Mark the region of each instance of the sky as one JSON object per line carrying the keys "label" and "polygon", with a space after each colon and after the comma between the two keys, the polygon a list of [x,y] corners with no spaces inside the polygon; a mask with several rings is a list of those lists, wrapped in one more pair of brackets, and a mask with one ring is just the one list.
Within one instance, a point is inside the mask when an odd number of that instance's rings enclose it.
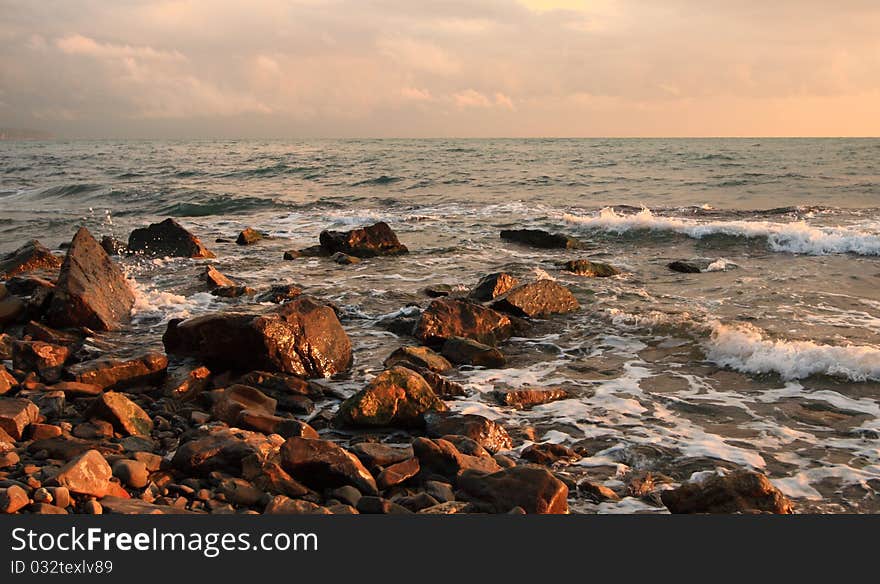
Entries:
{"label": "sky", "polygon": [[880,136],[880,3],[875,0],[445,0],[0,0],[0,126],[47,130],[61,137],[177,138],[710,136]]}

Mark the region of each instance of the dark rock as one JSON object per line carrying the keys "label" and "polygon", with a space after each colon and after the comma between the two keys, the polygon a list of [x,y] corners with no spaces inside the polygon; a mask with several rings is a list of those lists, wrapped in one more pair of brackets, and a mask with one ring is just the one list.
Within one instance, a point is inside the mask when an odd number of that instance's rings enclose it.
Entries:
{"label": "dark rock", "polygon": [[694,263],[686,261],[674,261],[666,265],[672,271],[683,273],[699,273],[702,271],[700,267]]}
{"label": "dark rock", "polygon": [[0,513],[10,514],[15,513],[28,505],[30,501],[26,491],[21,487],[17,485],[12,485],[0,491]]}
{"label": "dark rock", "polygon": [[256,388],[240,384],[235,384],[219,391],[219,397],[212,407],[212,413],[214,417],[233,426],[237,421],[240,413],[245,410],[274,415],[277,405],[277,400],[268,397]]}
{"label": "dark rock", "polygon": [[59,382],[46,388],[51,391],[62,391],[66,396],[75,397],[90,397],[99,395],[103,392],[103,388],[98,385],[74,382]]}
{"label": "dark rock", "polygon": [[4,431],[16,441],[22,440],[25,430],[29,425],[38,421],[40,413],[36,405],[28,399],[16,398],[0,397],[0,428]]}
{"label": "dark rock", "polygon": [[107,331],[129,321],[131,310],[134,304],[134,295],[121,269],[110,258],[85,227],[81,227],[74,237],[61,268],[59,277],[47,316],[48,325],[64,328],[84,326],[97,331]]}
{"label": "dark rock", "polygon": [[54,478],[54,482],[59,486],[67,488],[71,493],[93,496],[99,498],[104,497],[110,489],[111,468],[101,453],[96,450],[88,450],[75,458],[61,468]]}
{"label": "dark rock", "polygon": [[106,390],[117,390],[140,385],[151,385],[160,381],[164,378],[167,368],[168,360],[165,355],[155,352],[150,352],[143,355],[127,359],[102,358],[73,365],[67,368],[67,374],[79,383],[96,385]]}
{"label": "dark rock", "polygon": [[34,321],[29,321],[24,329],[24,334],[33,340],[58,345],[72,346],[81,344],[83,337],[75,334],[54,329],[42,323]]}
{"label": "dark rock", "polygon": [[608,277],[617,275],[621,272],[616,268],[606,263],[588,261],[590,260],[580,259],[578,260],[571,260],[561,264],[562,269],[579,276],[588,277]]}
{"label": "dark rock", "polygon": [[423,473],[437,475],[454,479],[464,470],[474,470],[483,473],[492,473],[501,469],[493,458],[485,457],[479,457],[463,454],[449,441],[442,439],[433,440],[426,438],[418,437],[412,443],[413,451],[418,460]]}
{"label": "dark rock", "polygon": [[431,507],[425,508],[419,511],[420,514],[436,514],[440,515],[459,514],[467,513],[471,510],[471,506],[469,503],[460,501],[447,501]]}
{"label": "dark rock", "polygon": [[285,438],[289,438],[294,436],[306,438],[319,438],[318,432],[306,423],[298,420],[272,415],[264,411],[247,409],[239,412],[235,425],[247,429],[269,434],[277,434]]}
{"label": "dark rock", "polygon": [[128,249],[125,243],[112,236],[105,235],[101,238],[100,245],[108,255],[122,255],[128,252]]}
{"label": "dark rock", "polygon": [[363,426],[387,426],[410,427],[423,425],[423,414],[431,410],[444,411],[449,409],[436,395],[424,379],[412,370],[402,367],[394,367],[381,373],[372,380],[367,387],[343,402],[339,407],[336,418],[342,425]]}
{"label": "dark rock", "polygon": [[180,367],[167,375],[163,387],[163,394],[168,397],[183,400],[192,400],[203,392],[207,387],[210,380],[211,374],[210,370],[204,366],[187,365]]}
{"label": "dark rock", "polygon": [[151,419],[142,408],[120,393],[110,391],[105,393],[95,399],[87,412],[87,415],[110,422],[118,432],[126,435],[149,436],[153,428],[153,423]]}
{"label": "dark rock", "polygon": [[424,368],[438,373],[442,373],[453,368],[452,364],[445,358],[427,347],[415,346],[407,346],[396,349],[384,362],[384,366],[388,368],[398,365],[406,366],[412,368]]}
{"label": "dark rock", "polygon": [[266,493],[247,480],[241,478],[233,477],[221,480],[218,489],[230,503],[239,506],[255,506],[265,497]]}
{"label": "dark rock", "polygon": [[338,252],[331,256],[331,258],[336,264],[343,265],[351,265],[360,263],[361,259],[357,257],[345,254],[346,253]]}
{"label": "dark rock", "polygon": [[300,254],[296,257],[323,257],[331,255],[330,252],[320,245],[314,245],[299,250],[295,253]]}
{"label": "dark rock", "polygon": [[531,462],[548,466],[558,462],[573,462],[578,460],[582,457],[571,449],[561,444],[545,443],[540,444],[533,444],[524,449],[520,454],[522,458]]}
{"label": "dark rock", "polygon": [[13,345],[13,365],[15,369],[26,371],[35,371],[45,382],[52,383],[60,380],[63,367],[71,354],[70,348],[62,345],[55,345],[40,341],[16,341]]}
{"label": "dark rock", "polygon": [[135,460],[122,459],[115,461],[112,467],[113,476],[117,477],[123,484],[131,488],[138,489],[145,487],[149,479],[149,473],[144,463]]}
{"label": "dark rock", "polygon": [[61,266],[63,260],[53,254],[37,240],[31,240],[12,252],[0,258],[0,279],[7,279],[19,274],[40,270],[54,271]]}
{"label": "dark rock", "polygon": [[161,222],[149,225],[148,227],[136,229],[129,235],[128,248],[131,252],[152,256],[165,257],[214,258],[214,254],[206,249],[199,239],[184,228],[174,219],[169,218]]}
{"label": "dark rock", "polygon": [[386,330],[398,336],[413,336],[415,329],[420,317],[421,311],[416,307],[406,307],[397,313],[384,316],[376,321],[376,326],[384,330]]}
{"label": "dark rock", "polygon": [[226,287],[232,287],[237,286],[235,282],[220,272],[212,265],[207,265],[203,277],[209,290]]}
{"label": "dark rock", "polygon": [[236,244],[244,246],[245,245],[251,245],[263,239],[263,234],[249,227],[240,232],[236,240]]}
{"label": "dark rock", "polygon": [[426,430],[429,436],[440,437],[447,435],[459,435],[468,437],[490,452],[495,453],[499,451],[512,449],[513,444],[509,435],[503,426],[483,416],[475,414],[430,413],[425,416]]}
{"label": "dark rock", "polygon": [[297,259],[304,256],[303,254],[297,250],[289,250],[284,252],[283,259],[288,261]]}
{"label": "dark rock", "polygon": [[348,485],[331,490],[329,493],[330,496],[348,505],[355,507],[362,496],[361,492],[349,485]]}
{"label": "dark rock", "polygon": [[127,499],[116,496],[105,496],[98,505],[96,500],[87,502],[96,504],[93,514],[101,514],[105,512],[109,514],[132,515],[165,515],[194,514],[194,511],[189,511],[183,508],[169,505],[159,505],[136,499]]}
{"label": "dark rock", "polygon": [[438,500],[426,493],[422,492],[415,495],[395,498],[394,502],[407,509],[413,512],[419,512],[423,509],[433,507],[439,504]]}
{"label": "dark rock", "polygon": [[433,298],[445,297],[450,295],[453,291],[453,287],[447,284],[440,284],[436,285],[428,286],[423,290],[426,296]]}
{"label": "dark rock", "polygon": [[565,390],[553,388],[526,388],[522,389],[497,390],[492,393],[501,404],[520,408],[525,408],[550,402],[570,397]]}
{"label": "dark rock", "polygon": [[469,295],[470,298],[480,301],[490,301],[504,294],[519,284],[518,280],[509,274],[504,272],[498,272],[484,276],[478,283]]}
{"label": "dark rock", "polygon": [[9,295],[0,300],[0,327],[5,327],[18,321],[24,314],[26,309],[26,305],[24,301],[16,296]]}
{"label": "dark rock", "polygon": [[334,488],[346,485],[354,486],[363,493],[374,495],[378,493],[376,482],[357,457],[331,441],[293,437],[285,442],[280,451],[281,466],[296,479],[313,488],[319,489]]}
{"label": "dark rock", "polygon": [[494,345],[510,337],[512,326],[508,317],[492,309],[464,301],[451,299],[439,299],[433,301],[422,314],[416,326],[415,336],[424,342],[430,344],[439,344],[452,337],[464,337],[489,345]]}
{"label": "dark rock", "polygon": [[450,380],[432,371],[422,368],[415,368],[414,370],[419,373],[432,389],[437,396],[444,399],[453,397],[464,396],[468,394],[464,387],[460,384]]}
{"label": "dark rock", "polygon": [[487,458],[493,456],[486,449],[474,440],[466,436],[455,434],[442,435],[441,438],[453,444],[460,453],[468,455]]}
{"label": "dark rock", "polygon": [[491,368],[499,368],[506,366],[506,360],[503,354],[497,348],[486,345],[473,340],[460,337],[452,337],[443,344],[441,352],[450,361],[459,365],[463,364]]}
{"label": "dark rock", "polygon": [[601,484],[585,480],[577,484],[577,490],[587,498],[595,502],[600,503],[604,501],[620,501],[620,496],[611,489]]}
{"label": "dark rock", "polygon": [[433,481],[431,480],[424,483],[425,492],[430,495],[439,502],[446,502],[455,500],[454,492],[451,485],[447,483],[439,481]]}
{"label": "dark rock", "polygon": [[407,460],[389,466],[380,472],[376,479],[377,485],[380,490],[384,490],[402,483],[417,475],[420,469],[418,458],[413,457]]}
{"label": "dark rock", "polygon": [[543,230],[525,229],[518,229],[516,230],[502,230],[500,234],[501,238],[510,241],[534,247],[545,249],[580,249],[584,247],[584,244],[576,238],[562,234],[554,234]]}
{"label": "dark rock", "polygon": [[284,495],[295,498],[306,495],[311,492],[306,486],[297,481],[285,471],[277,460],[265,460],[261,465],[255,467],[256,472],[252,474],[246,471],[244,476],[253,482],[256,487],[268,493]]}
{"label": "dark rock", "polygon": [[371,468],[386,467],[409,459],[413,457],[413,449],[409,446],[394,446],[382,443],[368,442],[361,442],[351,446],[351,450],[367,467]]}
{"label": "dark rock", "polygon": [[750,470],[737,470],[722,476],[713,476],[700,483],[688,482],[675,489],[662,491],[661,500],[672,513],[708,513],[717,514],[740,513],[762,513],[789,514],[793,513],[793,503],[775,487],[765,475]]}
{"label": "dark rock", "polygon": [[459,478],[458,487],[497,513],[505,513],[516,507],[522,507],[528,514],[568,514],[568,487],[545,468],[528,465],[524,465],[502,470],[489,475],[472,471],[464,471]]}
{"label": "dark rock", "polygon": [[212,295],[223,298],[238,298],[244,296],[252,296],[256,294],[256,290],[247,286],[234,285],[236,286],[231,286],[214,288],[211,292]]}
{"label": "dark rock", "polygon": [[362,514],[410,514],[411,511],[400,505],[389,500],[374,496],[364,496],[358,502],[357,511]]}
{"label": "dark rock", "polygon": [[302,294],[301,289],[293,284],[280,284],[273,287],[257,296],[256,302],[269,302],[279,304],[294,299]]}
{"label": "dark rock", "polygon": [[172,458],[171,466],[189,476],[206,476],[215,470],[237,476],[242,476],[242,462],[248,457],[253,455],[260,459],[264,459],[272,448],[271,444],[263,434],[234,428],[211,429],[208,433],[198,433],[182,443]]}
{"label": "dark rock", "polygon": [[516,316],[533,318],[555,314],[571,312],[579,309],[579,303],[568,289],[552,280],[540,280],[513,289],[492,303],[492,308],[497,310],[510,313]]}
{"label": "dark rock", "polygon": [[317,385],[302,378],[292,375],[287,374],[262,371],[252,371],[238,378],[238,383],[255,387],[267,392],[273,393],[277,398],[277,394],[320,395],[321,391]]}
{"label": "dark rock", "polygon": [[264,514],[289,514],[293,515],[312,514],[330,514],[330,511],[324,507],[308,501],[297,499],[291,499],[283,495],[276,495],[270,502],[264,511]]}
{"label": "dark rock", "polygon": [[339,252],[360,258],[407,253],[408,249],[400,243],[394,231],[384,222],[380,222],[373,225],[345,232],[331,231],[323,231],[320,235],[320,245],[331,254]]}

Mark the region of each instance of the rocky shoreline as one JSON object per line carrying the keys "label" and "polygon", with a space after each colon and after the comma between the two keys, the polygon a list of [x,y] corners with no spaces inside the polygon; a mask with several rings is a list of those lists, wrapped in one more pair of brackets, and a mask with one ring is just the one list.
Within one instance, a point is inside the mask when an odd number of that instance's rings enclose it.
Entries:
{"label": "rocky shoreline", "polygon": [[[674,513],[792,513],[793,505],[763,475],[740,468],[723,475],[705,472],[700,479],[677,485],[664,477],[640,476],[618,490],[569,471],[586,452],[547,442],[516,449],[526,438],[481,415],[452,413],[446,403],[467,391],[446,375],[460,365],[494,368],[506,365],[505,347],[529,335],[537,322],[549,322],[581,307],[567,287],[546,278],[522,283],[505,272],[488,273],[467,292],[435,286],[425,291],[431,302],[378,324],[406,342],[386,358],[383,370],[352,396],[339,396],[321,380],[351,371],[352,343],[332,303],[308,295],[289,283],[259,291],[229,278],[208,264],[201,285],[220,298],[249,298],[278,305],[260,314],[225,311],[169,322],[162,339],[165,351],[123,357],[88,341],[94,333],[126,328],[135,299],[115,256],[131,254],[209,259],[216,255],[174,219],[132,231],[127,243],[106,236],[99,242],[83,227],[76,233],[62,259],[34,240],[0,260],[0,499],[0,513],[314,513],[568,513],[572,500],[613,501],[635,496]],[[386,223],[346,231],[323,231],[316,246],[284,252],[284,260],[320,256],[342,265],[409,252]],[[534,230],[505,230],[500,236],[511,244],[576,252],[587,247],[571,236]],[[493,396],[503,406],[526,408],[568,397],[560,387],[497,390]],[[619,274],[612,265],[574,258],[558,268],[586,278]],[[264,235],[249,227],[234,241],[239,245],[256,245]]]}

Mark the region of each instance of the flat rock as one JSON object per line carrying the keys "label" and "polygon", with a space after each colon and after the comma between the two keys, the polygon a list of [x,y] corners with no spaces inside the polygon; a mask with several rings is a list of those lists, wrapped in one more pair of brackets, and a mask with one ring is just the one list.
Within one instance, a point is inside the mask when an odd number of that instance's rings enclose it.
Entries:
{"label": "flat rock", "polygon": [[149,436],[153,428],[153,421],[142,408],[121,393],[110,391],[98,396],[92,403],[87,412],[90,416],[110,422],[117,431],[125,435]]}
{"label": "flat rock", "polygon": [[502,470],[488,475],[472,471],[463,472],[458,481],[458,487],[497,513],[505,513],[516,507],[520,507],[528,513],[535,514],[568,514],[568,487],[545,468],[528,465],[522,465]]}
{"label": "flat rock", "polygon": [[395,446],[383,443],[367,442],[360,442],[351,446],[351,451],[367,466],[371,468],[389,466],[404,461],[413,457],[413,450],[411,446]]}
{"label": "flat rock", "polygon": [[67,396],[73,397],[94,396],[100,395],[103,391],[102,387],[98,385],[85,383],[64,381],[47,387],[48,391],[61,391]]}
{"label": "flat rock", "polygon": [[279,284],[273,286],[268,290],[258,295],[255,300],[258,302],[268,302],[276,304],[280,304],[296,298],[302,294],[301,288],[292,284]]}
{"label": "flat rock", "polygon": [[345,232],[333,231],[322,231],[319,238],[321,247],[331,254],[341,252],[348,255],[361,258],[408,253],[406,246],[401,244],[393,230],[383,221],[376,224]]}
{"label": "flat rock", "polygon": [[470,293],[469,297],[475,300],[482,301],[490,301],[504,294],[519,284],[519,281],[511,275],[505,272],[498,272],[484,276]]}
{"label": "flat rock", "polygon": [[396,349],[384,362],[385,367],[389,368],[397,365],[421,367],[438,373],[442,373],[451,370],[453,367],[449,360],[427,347],[419,346],[407,346]]}
{"label": "flat rock", "polygon": [[161,222],[152,224],[147,227],[133,230],[129,237],[128,246],[129,251],[150,256],[164,257],[215,258],[213,253],[207,250],[200,240],[170,217]]}
{"label": "flat rock", "polygon": [[384,490],[402,483],[415,476],[420,472],[419,460],[414,457],[409,459],[389,466],[380,472],[376,479],[377,485],[379,489]]}
{"label": "flat rock", "polygon": [[444,411],[449,409],[436,395],[424,379],[412,370],[397,366],[385,371],[376,376],[365,388],[346,400],[340,405],[335,419],[343,425],[360,426],[386,426],[411,427],[423,425],[423,415],[429,411]]}
{"label": "flat rock", "polygon": [[363,493],[374,495],[378,493],[376,482],[357,457],[331,441],[292,437],[285,442],[280,451],[281,466],[296,479],[313,488],[319,489],[334,488],[346,485],[353,486]]}
{"label": "flat rock", "polygon": [[545,279],[516,287],[492,303],[492,308],[518,316],[531,318],[571,312],[580,308],[579,303],[568,289],[555,281]]}
{"label": "flat rock", "polygon": [[37,240],[31,240],[12,252],[0,258],[0,279],[7,279],[19,274],[40,270],[55,271],[62,265],[62,259],[55,255]]}
{"label": "flat rock", "polygon": [[155,352],[148,353],[128,359],[102,358],[77,364],[67,368],[67,373],[75,382],[96,385],[106,390],[116,390],[139,385],[152,385],[163,379],[166,372],[168,360],[164,354]]}
{"label": "flat rock", "polygon": [[31,424],[37,422],[40,414],[39,410],[35,404],[28,399],[0,397],[0,428],[16,441],[22,440],[26,428]]}
{"label": "flat rock", "polygon": [[453,337],[465,337],[489,345],[494,345],[509,338],[512,333],[512,323],[506,315],[480,305],[456,299],[442,298],[433,301],[421,315],[417,323],[414,336],[427,344],[440,344]]}
{"label": "flat rock", "polygon": [[513,445],[510,436],[503,426],[483,416],[477,414],[432,413],[425,415],[426,429],[429,436],[440,437],[447,435],[460,435],[471,439],[491,453],[511,449]]}
{"label": "flat rock", "polygon": [[750,470],[737,470],[723,476],[719,475],[712,476],[701,482],[687,482],[675,489],[662,491],[661,500],[672,513],[703,513],[718,514],[741,513],[760,513],[789,514],[793,513],[793,503],[775,487],[765,475]]}
{"label": "flat rock", "polygon": [[63,466],[55,476],[54,480],[58,486],[65,487],[72,493],[93,496],[99,498],[104,497],[110,489],[111,468],[101,453],[96,450],[88,450]]}
{"label": "flat rock", "polygon": [[513,389],[497,390],[493,391],[493,395],[499,403],[518,408],[525,408],[571,397],[565,390],[554,388],[523,388],[521,389]]}

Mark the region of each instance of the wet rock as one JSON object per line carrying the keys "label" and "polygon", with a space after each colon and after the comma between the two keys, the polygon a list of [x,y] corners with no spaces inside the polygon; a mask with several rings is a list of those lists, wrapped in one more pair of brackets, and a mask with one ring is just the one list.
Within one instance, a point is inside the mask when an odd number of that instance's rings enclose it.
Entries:
{"label": "wet rock", "polygon": [[264,434],[233,428],[212,429],[206,433],[199,432],[190,437],[184,439],[171,460],[171,466],[189,476],[206,476],[212,472],[217,471],[241,477],[243,461],[250,456],[254,456],[258,459],[264,459],[272,449],[272,445]]}
{"label": "wet rock", "polygon": [[468,437],[487,450],[492,453],[511,449],[513,445],[510,436],[503,426],[483,416],[474,414],[436,413],[430,413],[425,416],[426,430],[429,436],[440,437],[447,435],[459,435]]}
{"label": "wet rock", "polygon": [[6,394],[19,385],[18,380],[10,374],[4,365],[0,364],[0,396]]}
{"label": "wet rock", "polygon": [[715,475],[700,483],[692,482],[685,483],[676,489],[662,491],[661,500],[672,513],[761,513],[788,514],[793,513],[793,504],[769,480],[765,475],[753,471],[737,470],[723,476]]}
{"label": "wet rock", "polygon": [[376,321],[376,327],[389,331],[398,336],[413,336],[422,311],[417,307],[408,306],[397,313],[384,316]]}
{"label": "wet rock", "polygon": [[277,434],[285,438],[296,436],[306,438],[319,438],[318,432],[306,423],[298,420],[272,415],[263,411],[247,409],[239,412],[235,425],[239,427],[268,434]]}
{"label": "wet rock", "polygon": [[500,238],[510,241],[538,248],[547,249],[580,249],[586,246],[576,238],[562,234],[550,233],[544,230],[526,229],[518,229],[516,230],[502,230],[500,234]]}
{"label": "wet rock", "polygon": [[0,513],[10,514],[15,513],[28,505],[30,501],[26,491],[21,487],[17,485],[12,485],[3,490],[0,490]]}
{"label": "wet rock", "polygon": [[499,368],[506,366],[506,360],[503,354],[497,348],[486,345],[473,340],[460,337],[452,337],[443,344],[441,352],[449,361],[460,365],[464,364],[489,368]]}
{"label": "wet rock", "polygon": [[492,309],[464,301],[452,299],[439,299],[433,301],[420,317],[414,333],[416,337],[428,344],[439,344],[453,337],[465,337],[489,345],[494,345],[510,337],[512,332],[512,323],[508,317]]}
{"label": "wet rock", "polygon": [[40,341],[54,345],[73,346],[80,345],[83,339],[80,335],[54,329],[42,323],[33,321],[29,321],[24,329],[24,334],[34,341]]}
{"label": "wet rock", "polygon": [[425,492],[433,497],[440,502],[454,501],[455,499],[454,493],[450,484],[445,482],[429,480],[424,483]]}
{"label": "wet rock", "polygon": [[324,507],[308,501],[297,499],[291,499],[283,495],[278,495],[271,500],[263,512],[266,514],[291,514],[295,515],[306,514],[330,514],[330,511]]}
{"label": "wet rock", "polygon": [[240,232],[236,240],[236,244],[243,246],[255,244],[263,239],[263,234],[250,227],[248,227]]}
{"label": "wet rock", "polygon": [[145,464],[136,460],[120,459],[115,462],[112,467],[113,476],[117,477],[123,484],[131,488],[140,489],[144,487],[148,484],[149,474]]}
{"label": "wet rock", "polygon": [[110,489],[111,468],[101,453],[96,450],[88,450],[75,458],[62,467],[53,479],[58,486],[67,488],[71,493],[93,496],[99,498],[104,497]]}
{"label": "wet rock", "polygon": [[111,391],[104,393],[95,399],[88,410],[87,415],[104,420],[112,424],[115,430],[125,435],[149,436],[153,428],[153,422],[144,410],[121,393]]}
{"label": "wet rock", "polygon": [[51,391],[62,391],[66,396],[73,397],[87,397],[100,395],[103,391],[102,387],[98,385],[75,382],[59,382],[46,388]]}
{"label": "wet rock", "polygon": [[235,282],[220,272],[212,265],[207,265],[203,277],[209,290],[226,287],[232,287],[237,286]]}
{"label": "wet rock", "polygon": [[600,262],[594,262],[583,259],[571,260],[561,264],[561,268],[565,271],[572,273],[579,276],[595,278],[596,277],[608,277],[620,274],[620,271],[609,264]]}
{"label": "wet rock", "polygon": [[330,441],[292,437],[285,442],[280,451],[281,466],[296,479],[313,488],[319,489],[334,488],[346,485],[353,486],[363,493],[374,495],[378,493],[376,482],[356,456]]}
{"label": "wet rock", "polygon": [[469,295],[470,298],[480,301],[490,301],[504,294],[519,284],[518,280],[509,274],[504,272],[498,272],[484,276],[478,283]]}
{"label": "wet rock", "polygon": [[321,257],[328,256],[331,254],[325,248],[320,245],[314,245],[295,251],[298,255],[295,257]]}
{"label": "wet rock", "polygon": [[165,355],[155,352],[150,352],[143,355],[127,359],[103,358],[76,364],[67,368],[67,374],[79,383],[96,385],[106,390],[117,390],[140,385],[153,385],[160,381],[164,378],[167,368],[168,360]]}
{"label": "wet rock", "polygon": [[128,249],[125,243],[112,236],[106,235],[101,237],[100,245],[108,255],[122,255],[128,252]]}
{"label": "wet rock", "polygon": [[355,454],[367,467],[372,469],[382,467],[390,466],[409,459],[413,457],[413,449],[409,446],[394,446],[382,443],[366,442],[361,442],[351,446],[351,452]]}
{"label": "wet rock", "polygon": [[19,274],[40,270],[54,271],[61,266],[62,260],[43,245],[37,240],[31,240],[12,252],[0,258],[0,279],[8,279]]}
{"label": "wet rock", "polygon": [[256,294],[256,290],[250,287],[237,285],[235,286],[230,286],[214,288],[211,292],[212,295],[223,298],[238,298],[244,296],[252,296]]}
{"label": "wet rock", "polygon": [[337,252],[330,257],[336,264],[343,265],[352,265],[360,263],[362,261],[360,258],[346,254],[341,252]]}
{"label": "wet rock", "polygon": [[568,289],[552,280],[540,280],[513,289],[492,304],[492,308],[518,316],[532,318],[571,312],[580,308],[579,303]]}
{"label": "wet rock", "polygon": [[219,391],[219,397],[211,410],[214,417],[231,425],[235,424],[240,413],[245,410],[251,410],[255,412],[262,412],[273,416],[277,406],[277,400],[270,398],[257,389],[252,387],[240,384],[236,384]]}
{"label": "wet rock", "polygon": [[520,455],[524,459],[534,463],[548,466],[558,462],[563,462],[567,463],[579,460],[581,456],[571,449],[561,444],[546,443],[530,445],[522,451]]}
{"label": "wet rock", "polygon": [[258,388],[265,392],[273,393],[277,398],[278,394],[315,395],[321,395],[321,390],[317,385],[302,378],[292,375],[280,373],[261,371],[252,371],[238,378],[238,383]]}
{"label": "wet rock", "polygon": [[472,471],[463,472],[458,481],[458,487],[497,513],[505,513],[516,507],[520,507],[530,514],[568,514],[568,487],[545,468],[528,465],[523,465],[506,469],[487,475]]}
{"label": "wet rock", "polygon": [[333,375],[348,368],[351,362],[351,344],[334,311],[308,297],[303,296],[284,304],[274,311],[258,316],[246,314],[216,313],[181,321],[175,319],[170,322],[162,341],[169,354],[195,357],[209,365],[215,364],[225,369],[232,368],[242,370],[274,370],[309,377],[324,377]]}
{"label": "wet rock", "polygon": [[213,258],[214,254],[205,248],[199,239],[173,219],[169,218],[161,222],[149,225],[148,227],[136,229],[129,235],[128,250],[150,256],[166,257]]}
{"label": "wet rock", "polygon": [[24,316],[26,308],[25,303],[20,297],[8,295],[0,301],[0,327],[4,327],[13,324],[18,321]]}
{"label": "wet rock", "polygon": [[445,297],[450,295],[453,291],[453,287],[447,284],[439,284],[425,287],[423,291],[426,296],[433,298]]}
{"label": "wet rock", "polygon": [[52,383],[60,380],[63,367],[72,353],[68,347],[60,345],[54,345],[40,341],[16,341],[13,345],[13,365],[15,369],[26,371],[36,371],[45,382]]}
{"label": "wet rock", "polygon": [[379,489],[383,490],[402,483],[415,476],[419,473],[420,468],[418,459],[414,457],[407,460],[389,466],[379,473],[376,480]]}
{"label": "wet rock", "polygon": [[163,385],[163,395],[176,399],[188,401],[194,399],[206,389],[210,380],[211,374],[210,370],[204,366],[186,365],[179,368],[168,374]]}
{"label": "wet rock", "polygon": [[410,514],[411,511],[402,506],[387,499],[381,498],[377,496],[364,496],[358,502],[357,511],[362,514]]}
{"label": "wet rock", "polygon": [[416,368],[415,371],[422,376],[437,396],[444,399],[453,397],[464,396],[469,394],[461,384],[452,381],[432,371],[422,368]]}
{"label": "wet rock", "polygon": [[292,284],[280,284],[272,287],[267,291],[262,293],[255,298],[256,302],[268,302],[276,304],[280,304],[289,301],[303,294],[300,288]]}
{"label": "wet rock", "polygon": [[432,439],[417,437],[412,444],[414,454],[418,458],[421,470],[428,475],[437,475],[454,479],[464,470],[474,470],[483,473],[492,473],[501,469],[493,458],[472,456],[461,453],[450,441],[442,439]]}
{"label": "wet rock", "polygon": [[74,237],[61,268],[60,273],[47,315],[48,325],[62,328],[84,326],[96,331],[105,331],[113,329],[130,320],[130,313],[134,303],[134,296],[122,271],[110,258],[85,227],[81,227]]}
{"label": "wet rock", "polygon": [[408,249],[400,243],[394,231],[384,222],[380,222],[373,225],[345,232],[333,231],[322,231],[319,238],[321,246],[330,254],[340,252],[348,255],[361,258],[408,253]]}
{"label": "wet rock", "polygon": [[499,403],[518,408],[525,408],[567,398],[570,397],[565,390],[553,388],[525,388],[521,389],[515,389],[497,390],[492,393]]}
{"label": "wet rock", "polygon": [[692,262],[686,261],[674,261],[666,265],[672,271],[683,273],[699,273],[703,270],[696,264]]}
{"label": "wet rock", "polygon": [[578,492],[582,493],[587,498],[595,502],[600,503],[606,501],[619,501],[620,497],[616,492],[602,484],[584,480],[577,484]]}
{"label": "wet rock", "polygon": [[387,426],[410,427],[423,425],[423,414],[429,411],[444,411],[449,409],[436,395],[424,379],[412,370],[402,367],[394,367],[379,374],[362,390],[342,403],[337,413],[336,420],[343,425],[360,426]]}
{"label": "wet rock", "polygon": [[301,252],[297,250],[289,250],[284,252],[283,259],[289,261],[297,259],[304,256]]}
{"label": "wet rock", "polygon": [[454,367],[448,360],[427,347],[415,346],[409,346],[396,349],[384,362],[384,367],[389,368],[398,365],[413,368],[424,368],[438,373],[442,373],[450,370]]}
{"label": "wet rock", "polygon": [[0,428],[16,441],[23,439],[25,429],[31,424],[38,421],[40,413],[36,405],[28,399],[0,397]]}

